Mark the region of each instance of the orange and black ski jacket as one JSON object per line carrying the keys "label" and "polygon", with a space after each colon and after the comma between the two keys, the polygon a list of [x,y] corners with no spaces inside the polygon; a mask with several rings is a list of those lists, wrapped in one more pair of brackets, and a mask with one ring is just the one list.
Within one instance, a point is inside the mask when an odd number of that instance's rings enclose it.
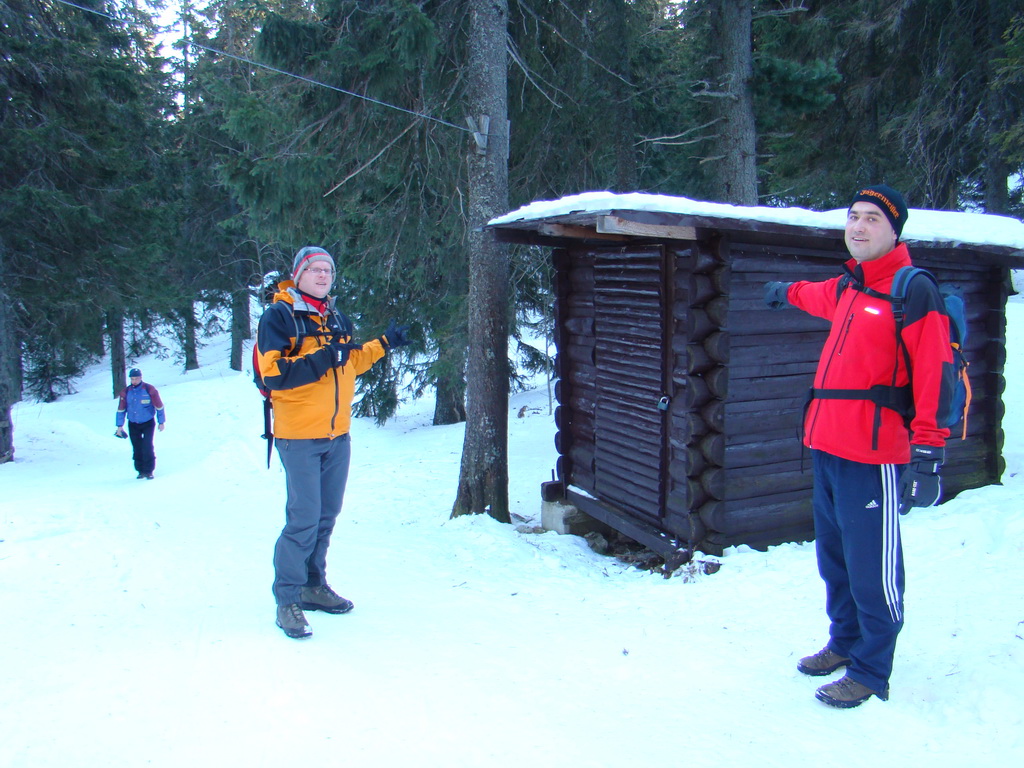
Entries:
{"label": "orange and black ski jacket", "polygon": [[[908,287],[902,336],[910,357],[912,377],[908,374],[903,353],[899,351],[891,302],[856,289],[852,283],[840,288],[841,275],[822,282],[793,282],[786,295],[790,304],[831,322],[831,331],[821,353],[813,385],[816,390],[865,390],[877,385],[902,387],[911,384],[913,407],[909,425],[898,412],[863,399],[811,399],[804,424],[804,445],[853,461],[871,464],[906,464],[910,458],[910,443],[943,447],[950,430],[937,426],[937,413],[951,398],[955,381],[948,319],[940,294],[931,279],[912,280]],[[906,246],[902,244],[879,259],[858,263],[851,258],[844,266],[854,282],[887,296],[897,270],[912,263]]]}
{"label": "orange and black ski jacket", "polygon": [[270,390],[274,414],[274,436],[281,439],[303,439],[334,438],[348,433],[351,425],[351,405],[355,390],[355,379],[385,355],[386,351],[380,340],[375,339],[351,350],[347,363],[338,367],[333,366],[334,356],[327,346],[333,341],[352,343],[352,326],[348,319],[334,308],[334,297],[329,298],[323,314],[304,299],[291,281],[283,281],[259,323],[256,348],[256,361],[266,389]]}

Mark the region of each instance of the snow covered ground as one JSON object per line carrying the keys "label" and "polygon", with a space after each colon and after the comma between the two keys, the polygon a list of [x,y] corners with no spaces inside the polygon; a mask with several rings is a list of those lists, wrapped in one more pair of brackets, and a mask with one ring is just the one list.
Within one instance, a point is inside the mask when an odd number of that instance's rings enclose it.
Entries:
{"label": "snow covered ground", "polygon": [[[157,479],[135,480],[128,442],[112,438],[115,406],[105,365],[78,382],[78,393],[53,404],[22,403],[15,409],[16,461],[0,468],[0,765],[10,768],[344,766],[602,768],[632,765],[697,766],[848,764],[878,766],[1024,765],[1024,408],[1024,348],[1013,341],[1009,349],[1004,485],[967,492],[940,508],[915,511],[903,520],[908,579],[905,629],[898,644],[891,699],[844,712],[826,707],[812,697],[821,680],[799,675],[794,663],[827,640],[822,591],[811,544],[728,550],[716,575],[681,573],[668,580],[595,554],[577,537],[523,533],[485,517],[450,519],[462,445],[462,426],[429,427],[431,402],[409,403],[382,429],[363,419],[354,425],[354,462],[345,505],[329,559],[331,583],[357,606],[345,617],[309,613],[315,636],[291,641],[274,625],[271,552],[283,519],[284,479],[277,460],[266,469],[261,407],[248,374],[229,371],[224,338],[201,351],[202,369],[184,375],[174,362],[148,358],[137,361],[167,403],[168,427],[157,435]],[[539,523],[541,482],[550,478],[555,457],[546,390],[516,394],[509,405],[512,511],[530,525]],[[1009,308],[1011,340],[1024,337],[1024,302],[1014,298]]]}

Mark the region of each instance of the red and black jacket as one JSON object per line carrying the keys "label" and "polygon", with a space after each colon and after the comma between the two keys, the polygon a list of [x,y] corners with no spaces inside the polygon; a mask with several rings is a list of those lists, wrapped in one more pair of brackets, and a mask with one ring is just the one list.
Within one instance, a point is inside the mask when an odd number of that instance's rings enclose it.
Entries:
{"label": "red and black jacket", "polygon": [[792,305],[831,322],[831,330],[820,357],[813,384],[815,390],[866,390],[878,386],[910,387],[912,406],[909,428],[902,414],[865,399],[811,399],[804,422],[804,444],[849,460],[871,464],[905,464],[910,460],[910,443],[943,447],[950,431],[937,425],[937,412],[951,398],[954,382],[953,360],[949,337],[949,323],[939,291],[931,280],[913,279],[907,289],[903,336],[913,373],[912,382],[902,352],[898,350],[892,303],[858,289],[857,285],[887,296],[894,276],[901,267],[912,265],[907,247],[902,243],[880,259],[859,263],[852,259],[845,263],[846,274],[851,277],[841,286],[842,275],[823,282],[800,281],[791,285],[786,296]]}

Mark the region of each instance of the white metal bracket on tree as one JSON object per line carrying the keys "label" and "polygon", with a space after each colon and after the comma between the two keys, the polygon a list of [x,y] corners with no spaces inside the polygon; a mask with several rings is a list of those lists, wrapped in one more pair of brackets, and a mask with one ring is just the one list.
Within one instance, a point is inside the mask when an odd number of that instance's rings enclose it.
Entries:
{"label": "white metal bracket on tree", "polygon": [[472,133],[476,148],[477,153],[481,155],[486,155],[488,147],[488,137],[490,118],[488,115],[482,115],[478,118],[467,116],[466,120]]}

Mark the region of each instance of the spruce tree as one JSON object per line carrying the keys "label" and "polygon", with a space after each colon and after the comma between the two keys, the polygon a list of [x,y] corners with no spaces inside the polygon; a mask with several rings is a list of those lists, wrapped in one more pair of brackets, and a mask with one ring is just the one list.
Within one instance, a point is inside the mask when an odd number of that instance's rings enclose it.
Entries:
{"label": "spruce tree", "polygon": [[[354,412],[386,420],[397,405],[399,372],[387,369],[395,363],[414,375],[418,391],[433,385],[442,396],[437,414],[460,414],[464,388],[466,264],[464,248],[464,165],[459,159],[466,136],[458,70],[462,5],[454,0],[416,7],[398,1],[368,5],[345,1],[318,5],[318,15],[282,6],[264,20],[253,55],[279,69],[305,77],[307,81],[263,71],[254,74],[250,86],[224,98],[229,136],[241,150],[222,165],[222,172],[250,220],[249,232],[259,240],[280,245],[282,267],[298,247],[312,243],[328,248],[338,264],[338,304],[352,316],[361,338],[373,338],[393,318],[412,323],[416,342],[411,350],[428,361],[414,366],[402,353],[360,378],[361,399]],[[366,93],[374,102],[352,96]]]}
{"label": "spruce tree", "polygon": [[469,153],[468,206],[469,251],[467,420],[458,488],[451,516],[486,513],[500,522],[511,522],[508,501],[508,355],[509,262],[506,246],[482,230],[485,223],[508,208],[508,146],[506,42],[508,21],[507,3],[500,0],[471,0],[468,46],[468,104],[478,132]]}
{"label": "spruce tree", "polygon": [[[1014,215],[1020,218],[1024,217],[1024,12],[1014,18],[1003,37],[1006,45],[1002,56],[993,61],[994,71],[993,90],[999,93],[1007,106],[1006,121],[992,137],[993,144],[1006,160],[1017,183],[1007,197],[1007,207],[1005,211],[995,211]],[[992,186],[999,181],[995,179]]]}
{"label": "spruce tree", "polygon": [[145,289],[160,263],[159,231],[163,216],[158,184],[163,77],[147,36],[146,17],[130,5],[119,11],[115,5],[96,4],[97,9],[118,14],[127,23],[68,6],[22,0],[0,4],[6,44],[0,70],[0,227],[5,233],[7,252],[6,291],[16,297],[15,331],[23,341],[25,387],[32,395],[49,401],[70,390],[74,378],[97,353],[107,310],[147,301]]}
{"label": "spruce tree", "polygon": [[[912,206],[957,210],[967,206],[998,207],[1013,169],[997,139],[1020,109],[1020,92],[1000,85],[995,64],[1003,54],[1004,36],[1017,9],[1013,0],[916,0],[847,2],[823,0],[807,4],[807,12],[761,19],[755,34],[760,71],[759,107],[778,102],[777,93],[791,94],[781,110],[759,110],[763,178],[772,199],[816,207],[842,206],[855,186],[882,181],[902,190]],[[795,59],[807,62],[807,69],[779,63]]]}

